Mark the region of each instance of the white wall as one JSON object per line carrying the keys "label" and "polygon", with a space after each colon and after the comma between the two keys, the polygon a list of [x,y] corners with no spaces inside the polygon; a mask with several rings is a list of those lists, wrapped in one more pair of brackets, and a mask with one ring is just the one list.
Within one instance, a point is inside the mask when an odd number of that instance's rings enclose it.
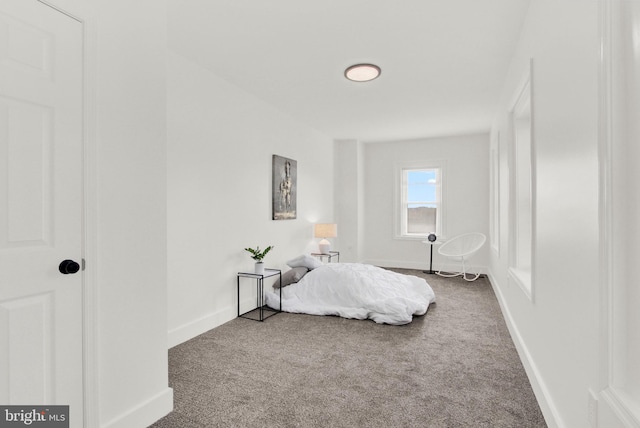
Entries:
{"label": "white wall", "polygon": [[86,335],[89,348],[89,404],[90,408],[88,426],[115,427],[146,426],[172,410],[172,390],[168,387],[167,358],[166,233],[166,121],[165,98],[166,77],[165,56],[166,34],[166,5],[164,1],[144,0],[133,2],[122,0],[51,0],[53,4],[85,21],[86,88],[87,206],[86,288],[88,317],[94,321]]}
{"label": "white wall", "polygon": [[336,215],[335,220],[338,226],[338,235],[333,241],[333,249],[340,251],[340,262],[358,262],[363,251],[364,231],[364,176],[363,143],[356,140],[336,140],[334,144],[334,179]]}
{"label": "white wall", "polygon": [[[344,261],[362,261],[382,266],[425,269],[429,267],[428,247],[421,242],[425,239],[413,240],[394,239],[394,213],[395,205],[396,167],[397,163],[440,160],[446,162],[446,208],[443,219],[447,235],[440,238],[450,238],[459,234],[475,231],[488,235],[489,189],[489,134],[470,135],[363,144],[362,149],[347,162],[343,159],[336,173],[336,192],[342,187],[342,181],[350,182],[354,171],[362,170],[359,180],[363,199],[360,204],[363,214],[357,219],[362,230],[363,241],[361,252]],[[488,265],[488,243],[471,261],[472,267],[483,269]],[[337,209],[337,218],[351,216],[353,221],[352,206],[342,203]],[[434,269],[446,268],[448,261],[441,258],[434,249]],[[339,246],[350,251],[352,243],[339,236]],[[338,147],[345,142],[337,142]]]}
{"label": "white wall", "polygon": [[[172,346],[237,317],[236,272],[253,270],[253,262],[243,247],[275,245],[275,249],[265,259],[265,266],[284,269],[286,261],[302,253],[317,250],[312,231],[313,222],[333,222],[333,141],[320,133],[297,123],[293,119],[223,80],[190,60],[170,51],[168,57],[168,227],[169,342]],[[297,220],[271,220],[271,178],[273,153],[296,160],[298,169]]]}
{"label": "white wall", "polygon": [[[104,328],[100,343],[101,420],[105,426],[127,427],[152,421],[172,409],[172,393],[167,387],[168,381],[166,327],[167,323],[166,270],[166,131],[165,92],[166,78],[164,45],[166,34],[166,11],[162,2],[148,0],[131,5],[128,1],[109,1],[101,2],[98,17],[98,106],[97,197],[99,295],[99,325]],[[156,400],[159,408],[143,409],[154,406]]]}
{"label": "white wall", "polygon": [[[598,202],[597,123],[598,88],[597,69],[598,39],[597,2],[541,0],[533,0],[531,4],[504,87],[499,108],[492,131],[494,137],[500,135],[500,253],[491,252],[491,279],[549,426],[588,427],[588,390],[597,383],[598,351]],[[508,114],[529,67],[529,59],[533,57],[533,140],[537,182],[535,221],[533,278],[534,298],[532,302],[507,276],[509,248],[509,174],[507,151],[513,140],[508,123]]]}

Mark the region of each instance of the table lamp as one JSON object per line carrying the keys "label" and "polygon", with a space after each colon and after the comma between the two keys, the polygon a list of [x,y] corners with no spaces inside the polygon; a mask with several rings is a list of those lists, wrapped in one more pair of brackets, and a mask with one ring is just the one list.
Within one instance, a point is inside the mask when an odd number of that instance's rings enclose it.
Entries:
{"label": "table lamp", "polygon": [[337,224],[325,224],[319,223],[314,225],[314,234],[315,238],[322,238],[319,244],[319,252],[322,254],[329,254],[331,247],[331,243],[326,238],[333,238],[337,236]]}

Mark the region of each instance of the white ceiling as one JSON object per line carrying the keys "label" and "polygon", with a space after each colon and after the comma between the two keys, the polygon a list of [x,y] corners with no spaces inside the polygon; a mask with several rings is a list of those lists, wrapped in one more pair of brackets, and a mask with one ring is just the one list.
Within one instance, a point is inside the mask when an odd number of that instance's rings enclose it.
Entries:
{"label": "white ceiling", "polygon": [[[175,51],[207,68],[219,76],[304,123],[336,139],[356,139],[362,141],[384,141],[487,131],[494,116],[499,94],[530,0],[237,0],[169,0],[169,45]],[[342,74],[347,66],[362,62],[371,62],[381,67],[382,75],[371,83],[357,83],[346,80]]]}

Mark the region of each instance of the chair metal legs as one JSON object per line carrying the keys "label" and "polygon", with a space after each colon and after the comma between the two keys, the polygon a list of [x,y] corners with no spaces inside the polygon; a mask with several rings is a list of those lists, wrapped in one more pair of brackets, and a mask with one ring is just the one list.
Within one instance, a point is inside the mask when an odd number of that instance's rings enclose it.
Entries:
{"label": "chair metal legs", "polygon": [[469,282],[472,282],[476,280],[481,274],[480,273],[473,275],[475,274],[470,273],[470,274],[466,272],[466,266],[465,259],[463,256],[462,261],[462,271],[455,273],[444,273],[441,271],[437,271],[436,274],[443,277],[455,277],[460,276],[465,280]]}

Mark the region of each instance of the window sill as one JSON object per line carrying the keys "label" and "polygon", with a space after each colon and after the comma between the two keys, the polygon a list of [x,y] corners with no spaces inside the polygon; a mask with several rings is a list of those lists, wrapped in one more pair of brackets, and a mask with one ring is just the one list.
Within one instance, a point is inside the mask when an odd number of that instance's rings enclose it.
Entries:
{"label": "window sill", "polygon": [[531,276],[532,278],[531,270],[527,269],[515,268],[511,267],[513,268],[509,268],[509,278],[519,286],[519,287],[525,294],[528,299],[533,302],[532,281]]}

